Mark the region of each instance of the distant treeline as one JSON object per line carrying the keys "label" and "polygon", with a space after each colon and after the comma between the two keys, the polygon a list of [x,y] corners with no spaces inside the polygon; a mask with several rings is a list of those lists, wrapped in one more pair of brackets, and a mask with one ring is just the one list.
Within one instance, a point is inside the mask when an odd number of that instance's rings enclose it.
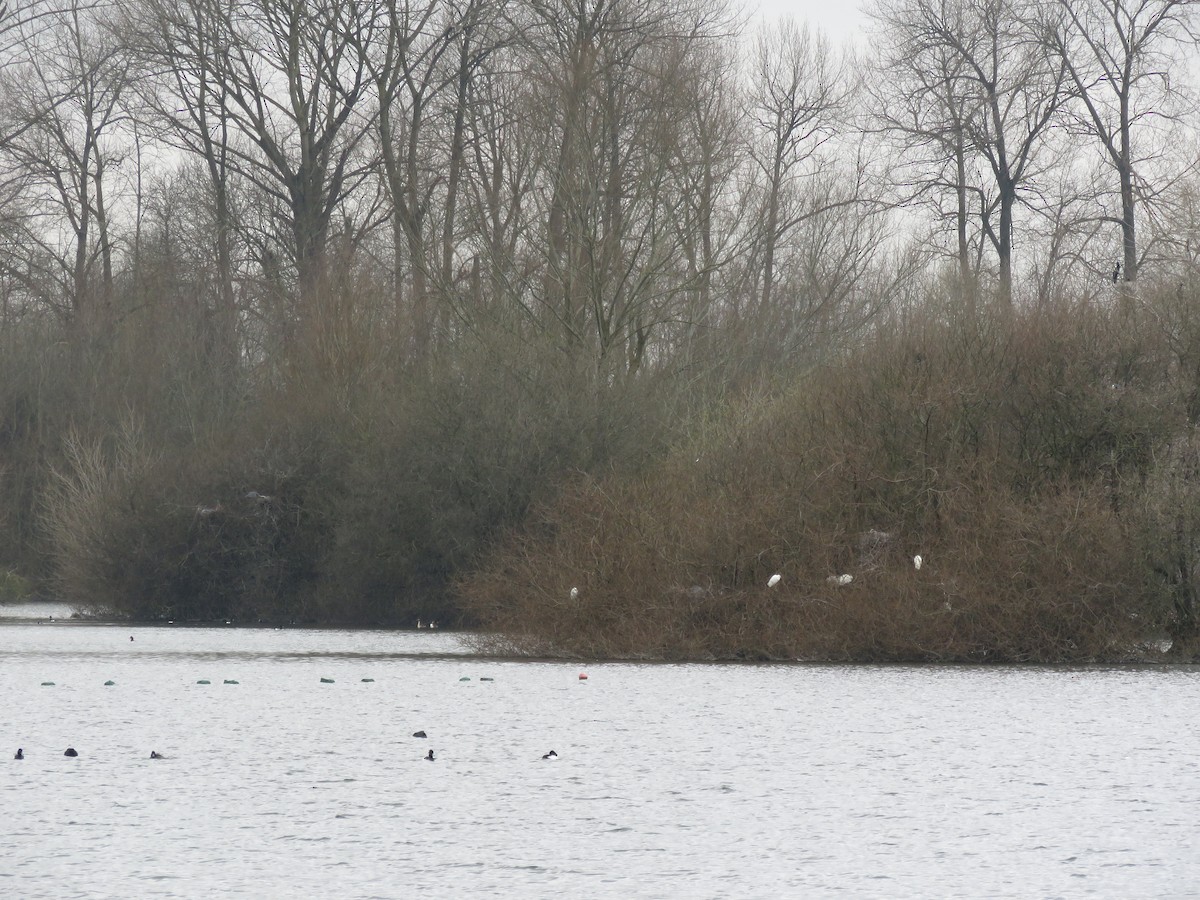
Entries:
{"label": "distant treeline", "polygon": [[[1022,661],[1125,660],[1160,656],[1165,641],[1184,659],[1197,648],[1200,554],[1200,281],[1122,303],[1070,304],[968,315],[952,290],[880,323],[859,345],[787,379],[688,406],[690,380],[598,386],[529,349],[514,369],[488,353],[407,382],[392,375],[338,396],[336,382],[308,382],[227,398],[182,380],[182,359],[147,352],[84,367],[128,388],[118,395],[72,391],[80,363],[67,355],[45,366],[54,344],[5,346],[5,408],[36,410],[34,386],[60,400],[8,434],[6,486],[36,486],[27,560],[48,592],[93,611],[136,618],[411,625],[419,618],[482,628],[489,647],[530,654],[645,658]],[[8,505],[6,533],[20,536],[22,519]]]}
{"label": "distant treeline", "polygon": [[35,591],[103,613],[148,619],[483,625],[531,652],[850,658],[1059,659],[1116,655],[1166,628],[1188,647],[1192,626],[1191,428],[1200,408],[1192,317],[1200,240],[1192,3],[889,0],[873,5],[869,53],[856,56],[790,20],[742,34],[737,11],[717,0],[429,0],[404,4],[316,0],[132,0],[124,2],[0,3],[0,571],[3,596]]}

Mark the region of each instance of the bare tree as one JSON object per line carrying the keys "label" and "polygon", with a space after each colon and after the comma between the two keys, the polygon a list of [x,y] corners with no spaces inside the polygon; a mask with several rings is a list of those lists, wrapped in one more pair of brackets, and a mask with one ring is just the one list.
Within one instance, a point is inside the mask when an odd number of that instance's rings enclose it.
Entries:
{"label": "bare tree", "polygon": [[452,80],[442,59],[450,52],[454,33],[452,10],[448,2],[434,0],[418,5],[387,0],[384,6],[379,40],[367,56],[368,71],[378,104],[377,134],[384,181],[392,206],[393,248],[393,275],[397,306],[403,306],[405,270],[411,271],[411,311],[414,348],[418,356],[425,353],[431,334],[428,281],[431,267],[427,222],[438,177],[428,156],[434,99]]}
{"label": "bare tree", "polygon": [[834,135],[834,117],[846,97],[846,75],[826,40],[790,19],[762,27],[756,42],[750,101],[760,138],[750,151],[764,179],[765,195],[762,228],[760,307],[769,307],[776,280],[777,251],[789,232],[824,205],[818,201],[817,208],[805,203],[802,183],[817,176],[817,150]]}
{"label": "bare tree", "polygon": [[692,89],[678,81],[679,60],[713,41],[713,9],[704,4],[668,6],[649,0],[539,0],[531,6],[530,50],[535,56],[546,128],[555,138],[542,186],[545,204],[545,253],[538,302],[573,350],[589,349],[581,358],[593,360],[606,378],[637,373],[660,326],[673,315],[673,301],[686,288],[677,277],[683,256],[680,233],[672,224],[683,216],[683,197],[671,187],[671,148],[677,145],[684,104]]}
{"label": "bare tree", "polygon": [[[77,322],[97,321],[112,299],[116,246],[111,227],[111,172],[121,161],[126,149],[118,130],[126,117],[129,60],[125,47],[115,39],[93,4],[72,3],[21,23],[20,61],[2,72],[10,126],[0,150],[29,192],[21,242],[28,254],[21,266],[8,265],[34,285],[42,274],[60,289],[67,302],[65,315]],[[58,248],[63,235],[69,236],[69,252],[62,254]]]}
{"label": "bare tree", "polygon": [[465,170],[468,234],[476,245],[476,262],[487,271],[480,272],[473,289],[477,303],[520,310],[528,303],[529,281],[536,269],[531,248],[536,242],[537,212],[533,199],[538,174],[547,156],[547,135],[538,127],[534,112],[537,107],[536,89],[521,75],[525,59],[517,49],[509,48],[491,55],[474,78],[466,123],[466,146],[470,164]]}
{"label": "bare tree", "polygon": [[747,118],[738,67],[739,61],[733,47],[719,45],[686,55],[675,68],[682,85],[686,85],[690,97],[682,106],[678,139],[672,150],[671,178],[682,199],[681,214],[675,221],[687,268],[678,275],[689,287],[679,326],[686,339],[681,350],[688,353],[695,337],[717,323],[720,310],[736,307],[735,299],[745,288],[739,281],[745,270],[747,224],[751,195],[740,183],[745,174]]}
{"label": "bare tree", "polygon": [[[986,173],[975,194],[980,198],[977,214],[984,235],[997,255],[1001,301],[1008,305],[1012,300],[1014,214],[1018,203],[1037,197],[1032,189],[1047,164],[1038,153],[1067,95],[1065,66],[1045,53],[1028,26],[1028,0],[899,0],[880,4],[874,12],[877,22],[894,33],[898,45],[911,59],[938,59],[935,70],[949,101],[940,105],[949,126],[951,157],[956,167],[966,162],[967,153],[953,151],[956,130],[961,129],[966,142]],[[962,165],[963,178],[956,172],[952,181],[959,196],[960,217],[970,175]],[[960,266],[965,262],[959,242]]]}
{"label": "bare tree", "polygon": [[211,230],[203,236],[210,247],[216,267],[217,305],[217,335],[226,364],[236,362],[238,305],[235,287],[235,214],[232,196],[236,168],[232,143],[236,132],[230,107],[230,88],[220,76],[216,61],[224,45],[222,20],[214,15],[219,9],[209,4],[177,2],[173,0],[146,0],[128,8],[121,29],[139,57],[141,75],[138,87],[143,106],[149,112],[164,141],[199,160],[208,179],[212,210]]}
{"label": "bare tree", "polygon": [[366,53],[378,21],[374,9],[352,0],[196,0],[185,3],[160,3],[156,9],[159,57],[183,107],[175,121],[176,132],[206,160],[219,197],[232,170],[277,204],[287,233],[283,249],[294,265],[302,297],[314,290],[321,276],[334,212],[355,190],[368,169],[357,154],[374,120],[365,98],[368,84]]}
{"label": "bare tree", "polygon": [[968,305],[974,303],[982,249],[982,231],[975,212],[982,206],[982,188],[972,177],[977,156],[970,134],[973,121],[981,112],[977,98],[962,76],[964,63],[952,49],[944,46],[914,46],[910,35],[894,24],[894,8],[880,4],[874,8],[878,29],[873,48],[876,65],[866,88],[872,103],[867,130],[881,134],[891,162],[886,172],[887,179],[899,192],[898,205],[922,204],[931,210],[939,228],[950,222],[954,236],[953,256]]}
{"label": "bare tree", "polygon": [[1148,196],[1149,162],[1154,152],[1148,139],[1155,123],[1178,110],[1179,78],[1172,84],[1171,71],[1180,61],[1173,51],[1190,38],[1197,0],[1057,0],[1052,9],[1041,9],[1036,22],[1048,47],[1061,62],[1075,92],[1078,125],[1095,139],[1118,185],[1120,214],[1102,216],[1102,220],[1120,227],[1123,257],[1114,270],[1114,281],[1120,273],[1126,282],[1135,282],[1140,267],[1137,204]]}
{"label": "bare tree", "polygon": [[443,224],[440,280],[443,285],[450,285],[454,279],[457,215],[460,191],[466,160],[467,120],[477,74],[488,58],[507,38],[497,26],[496,11],[488,0],[465,0],[454,33],[452,97],[448,107],[450,122],[445,210]]}

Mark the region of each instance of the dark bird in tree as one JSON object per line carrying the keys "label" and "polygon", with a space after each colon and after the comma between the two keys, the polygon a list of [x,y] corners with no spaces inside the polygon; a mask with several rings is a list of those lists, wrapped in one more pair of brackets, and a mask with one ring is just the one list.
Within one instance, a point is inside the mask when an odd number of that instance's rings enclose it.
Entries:
{"label": "dark bird in tree", "polygon": [[1118,281],[1121,268],[1121,263],[1118,261],[1116,264],[1112,274],[1112,281],[1115,285]]}

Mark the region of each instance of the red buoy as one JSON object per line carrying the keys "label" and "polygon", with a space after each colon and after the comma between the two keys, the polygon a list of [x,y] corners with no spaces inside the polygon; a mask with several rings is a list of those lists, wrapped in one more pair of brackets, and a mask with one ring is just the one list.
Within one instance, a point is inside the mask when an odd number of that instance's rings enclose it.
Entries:
{"label": "red buoy", "polygon": [[583,673],[580,673],[578,677],[580,681],[581,680],[587,680],[588,678],[587,674]]}

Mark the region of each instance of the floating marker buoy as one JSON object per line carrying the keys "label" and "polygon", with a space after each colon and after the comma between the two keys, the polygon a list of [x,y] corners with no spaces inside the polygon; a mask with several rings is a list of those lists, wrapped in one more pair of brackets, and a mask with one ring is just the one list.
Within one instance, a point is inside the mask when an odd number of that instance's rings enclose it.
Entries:
{"label": "floating marker buoy", "polygon": [[64,756],[71,757],[76,757],[79,755],[74,748],[68,747],[64,753]]}
{"label": "floating marker buoy", "polygon": [[464,676],[459,679],[460,682],[464,682],[469,681],[471,680],[469,676]]}
{"label": "floating marker buoy", "polygon": [[46,682],[41,682],[42,686],[55,686],[55,682],[51,681],[44,681]]}
{"label": "floating marker buoy", "polygon": [[210,680],[206,679],[201,679],[196,682],[197,684],[202,685],[207,685],[211,684]]}
{"label": "floating marker buoy", "polygon": [[236,680],[230,679],[225,679],[223,683],[228,685],[231,684],[236,685],[240,683]]}
{"label": "floating marker buoy", "polygon": [[584,673],[580,673],[577,678],[582,681],[588,679],[588,675]]}
{"label": "floating marker buoy", "polygon": [[413,737],[418,738],[425,738],[428,736],[424,730],[420,730],[413,733]]}
{"label": "floating marker buoy", "polygon": [[106,680],[108,681],[104,682],[104,686],[113,686],[115,685],[115,681],[111,680]]}
{"label": "floating marker buoy", "polygon": [[491,682],[494,681],[494,678],[485,676],[479,678],[480,682],[481,681]]}
{"label": "floating marker buoy", "polygon": [[320,683],[329,684],[334,683],[334,679],[322,677],[320,679]]}
{"label": "floating marker buoy", "polygon": [[363,678],[362,677],[361,682],[366,683],[370,683],[374,682],[374,678]]}

